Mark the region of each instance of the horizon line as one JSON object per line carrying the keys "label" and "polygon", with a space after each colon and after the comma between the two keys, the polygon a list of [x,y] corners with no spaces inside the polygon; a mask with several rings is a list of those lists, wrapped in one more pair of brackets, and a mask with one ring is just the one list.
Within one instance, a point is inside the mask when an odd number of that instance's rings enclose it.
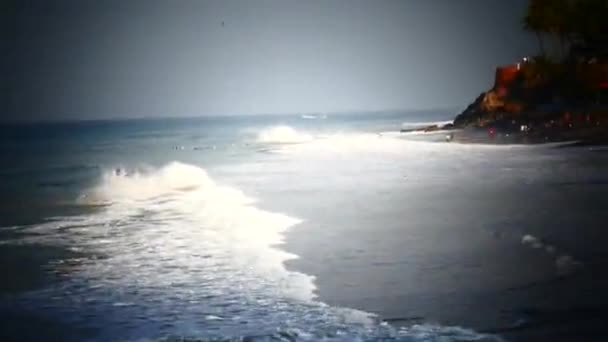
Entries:
{"label": "horizon line", "polygon": [[[200,115],[190,115],[168,116],[164,115],[152,116],[135,116],[91,118],[69,118],[39,119],[35,118],[31,119],[22,119],[4,120],[0,119],[0,125],[29,124],[43,124],[66,123],[106,122],[111,121],[127,121],[150,120],[185,119],[219,118],[226,117],[270,116],[314,115],[316,114],[331,115],[366,114],[394,112],[412,113],[417,112],[445,111],[452,110],[457,111],[457,106],[414,109],[381,109],[359,110],[314,111],[290,112],[278,112],[242,114],[235,113]],[[455,112],[454,115],[459,114]]]}

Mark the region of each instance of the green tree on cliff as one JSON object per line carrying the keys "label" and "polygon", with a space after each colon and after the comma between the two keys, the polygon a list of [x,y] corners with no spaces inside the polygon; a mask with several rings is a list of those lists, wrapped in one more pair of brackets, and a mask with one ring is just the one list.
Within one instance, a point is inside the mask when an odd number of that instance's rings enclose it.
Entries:
{"label": "green tree on cliff", "polygon": [[565,57],[566,46],[570,40],[570,36],[574,29],[573,10],[577,0],[531,0],[529,4],[527,12],[524,18],[524,29],[534,32],[537,36],[541,47],[541,55],[545,56],[545,52],[544,43],[542,38],[544,34],[549,36],[558,38],[560,48],[561,56]]}
{"label": "green tree on cliff", "polygon": [[573,9],[571,13],[572,37],[574,44],[581,46],[587,49],[588,53],[596,57],[607,57],[608,53],[608,0],[576,0],[573,5]]}
{"label": "green tree on cliff", "polygon": [[534,32],[538,40],[541,57],[546,55],[545,50],[543,38],[543,34],[546,30],[546,26],[545,11],[544,11],[546,0],[531,0],[529,4],[527,12],[523,20],[524,28],[529,31]]}
{"label": "green tree on cliff", "polygon": [[551,0],[549,5],[547,6],[546,23],[546,28],[549,33],[555,36],[559,39],[560,53],[562,58],[566,58],[566,49],[572,33],[575,29],[573,19],[574,9],[578,1],[574,0]]}
{"label": "green tree on cliff", "polygon": [[544,36],[554,37],[558,39],[562,58],[566,57],[572,46],[583,47],[596,55],[606,54],[608,49],[608,0],[530,0],[527,11],[523,19],[524,29],[535,33],[538,39],[542,57],[546,55],[545,46],[543,39]]}

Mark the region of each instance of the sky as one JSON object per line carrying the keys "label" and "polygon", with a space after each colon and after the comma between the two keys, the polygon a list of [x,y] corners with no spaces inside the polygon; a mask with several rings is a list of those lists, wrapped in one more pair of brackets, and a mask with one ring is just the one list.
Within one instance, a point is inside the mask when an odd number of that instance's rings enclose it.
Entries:
{"label": "sky", "polygon": [[496,65],[514,62],[537,51],[534,37],[522,30],[521,19],[527,0],[365,0],[220,0],[214,1],[174,0],[108,0],[104,1],[82,0],[30,1],[7,0],[0,4],[2,32],[0,67],[3,79],[0,91],[0,120],[104,119],[109,118],[186,116],[392,110],[414,110],[440,108],[463,108],[482,92],[491,86]]}

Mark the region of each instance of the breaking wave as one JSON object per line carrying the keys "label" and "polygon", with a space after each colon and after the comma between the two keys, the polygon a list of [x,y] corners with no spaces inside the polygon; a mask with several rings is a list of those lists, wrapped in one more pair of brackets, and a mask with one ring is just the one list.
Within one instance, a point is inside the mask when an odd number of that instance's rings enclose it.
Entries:
{"label": "breaking wave", "polygon": [[98,185],[86,193],[83,198],[110,204],[112,203],[119,204],[132,203],[139,200],[153,199],[159,196],[167,196],[179,194],[194,193],[197,200],[206,201],[205,204],[217,203],[218,199],[225,205],[245,205],[253,203],[253,199],[247,197],[239,190],[218,184],[209,176],[205,170],[197,166],[176,162],[172,162],[158,169],[146,168],[130,170],[121,167],[105,171]]}
{"label": "breaking wave", "polygon": [[260,131],[257,136],[257,142],[269,144],[275,146],[270,146],[269,151],[284,154],[307,154],[319,156],[351,155],[358,158],[357,154],[375,154],[379,153],[396,155],[407,154],[412,157],[428,157],[429,153],[434,154],[440,151],[458,153],[465,151],[478,151],[491,149],[496,150],[544,148],[560,146],[555,144],[529,145],[468,144],[456,143],[446,143],[441,132],[434,132],[433,136],[439,136],[441,139],[407,139],[408,134],[387,131],[381,132],[336,132],[317,134],[302,132],[288,126],[274,126]]}
{"label": "breaking wave", "polygon": [[[571,256],[567,254],[558,254],[555,258],[555,262],[556,274],[559,276],[565,276],[570,275],[582,269],[584,265],[582,262],[577,260]],[[542,240],[530,234],[527,234],[522,237],[521,242],[524,245],[534,249],[544,250],[547,254],[551,255],[555,255],[558,251],[556,247],[550,244],[548,244]]]}
{"label": "breaking wave", "polygon": [[399,135],[386,132],[371,133],[359,132],[342,132],[322,133],[314,134],[297,130],[289,126],[273,126],[262,130],[258,133],[256,141],[259,143],[263,143],[276,145],[271,150],[278,153],[301,153],[312,152],[317,153],[321,152],[336,153],[362,152],[383,151],[398,151],[405,141],[403,139],[399,139]]}
{"label": "breaking wave", "polygon": [[[436,153],[440,151],[449,151],[454,153],[489,150],[534,149],[542,149],[559,147],[571,144],[571,142],[562,142],[530,145],[518,144],[492,144],[446,143],[444,135],[451,131],[416,132],[402,133],[398,131],[368,132],[341,131],[317,133],[303,132],[289,126],[282,125],[265,128],[257,133],[256,142],[272,145],[267,151],[285,154],[304,154],[309,153],[317,156],[341,154],[341,155],[357,153],[408,154],[411,155],[425,157],[430,153]],[[429,135],[429,139],[414,139],[408,137],[418,135]],[[424,125],[429,123],[415,123],[414,125]]]}
{"label": "breaking wave", "polygon": [[325,114],[313,115],[315,114],[303,114],[299,117],[302,119],[314,120],[317,119],[327,119],[327,115]]}
{"label": "breaking wave", "polygon": [[282,126],[275,126],[267,128],[258,133],[257,141],[263,143],[301,143],[313,140],[313,136],[305,133],[301,133],[289,126],[280,125]]}
{"label": "breaking wave", "polygon": [[399,133],[402,135],[406,135],[405,136],[409,135],[413,136],[420,135],[434,135],[447,134],[453,132],[452,130],[437,130],[433,131],[412,131]]}
{"label": "breaking wave", "polygon": [[[283,292],[290,296],[308,300],[312,298],[314,288],[311,277],[285,271],[283,262],[296,256],[272,247],[283,242],[283,233],[301,220],[283,214],[264,211],[254,207],[255,199],[248,197],[238,189],[216,183],[205,170],[193,165],[173,162],[157,169],[126,171],[116,169],[106,172],[98,185],[81,198],[81,202],[93,204],[106,204],[110,206],[103,215],[136,225],[151,220],[172,228],[168,235],[162,235],[149,239],[150,231],[141,231],[141,236],[130,235],[131,243],[144,245],[157,244],[157,253],[166,253],[167,259],[186,254],[199,255],[198,249],[230,254],[233,262],[240,265],[247,264],[262,272],[258,277],[268,276],[267,282],[279,280]],[[145,256],[152,259],[160,254]],[[151,273],[138,278],[144,280]],[[135,274],[129,271],[127,275]],[[284,279],[274,279],[279,276]]]}
{"label": "breaking wave", "polygon": [[[256,201],[236,188],[218,183],[203,168],[178,162],[172,162],[159,168],[125,169],[111,169],[104,173],[99,183],[80,198],[82,204],[105,205],[96,213],[73,217],[56,217],[52,221],[32,228],[37,234],[32,235],[31,241],[67,245],[71,250],[86,251],[91,256],[65,262],[72,267],[70,280],[58,287],[31,294],[20,306],[35,307],[53,297],[52,310],[60,317],[71,317],[76,323],[89,324],[92,318],[99,323],[100,340],[141,340],[175,336],[181,340],[270,340],[314,341],[377,341],[444,341],[500,341],[499,338],[456,327],[421,325],[400,329],[381,322],[372,314],[350,309],[331,307],[314,300],[314,277],[285,269],[284,261],[297,257],[275,247],[283,242],[285,231],[302,221],[296,218],[255,207]],[[143,316],[147,323],[134,324]],[[62,265],[56,265],[60,273]]]}
{"label": "breaking wave", "polygon": [[401,152],[408,142],[393,136],[387,135],[380,133],[336,133],[328,135],[321,136],[314,140],[306,143],[294,146],[284,146],[280,152],[294,152],[332,153],[371,152]]}

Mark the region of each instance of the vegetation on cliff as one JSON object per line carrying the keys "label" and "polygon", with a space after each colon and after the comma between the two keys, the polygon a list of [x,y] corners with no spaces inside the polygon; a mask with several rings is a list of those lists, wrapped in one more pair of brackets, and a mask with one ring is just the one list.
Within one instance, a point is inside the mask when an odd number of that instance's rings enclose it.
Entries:
{"label": "vegetation on cliff", "polygon": [[[532,129],[543,132],[543,136],[551,128],[584,128],[587,133],[590,127],[608,127],[608,18],[608,0],[531,0],[523,22],[524,28],[536,34],[539,41],[539,55],[531,58],[525,58],[514,65],[498,67],[495,84],[490,90],[483,93],[454,120],[454,126],[458,128],[477,127],[493,127],[507,131],[521,130],[527,132]],[[557,47],[558,53],[549,54],[550,47]]]}
{"label": "vegetation on cliff", "polygon": [[604,0],[530,0],[527,11],[523,19],[524,28],[536,34],[539,41],[540,52],[541,56],[547,56],[545,40],[550,39],[558,39],[562,59],[568,56],[579,57],[606,57],[608,53],[607,45],[608,25],[608,1]]}

